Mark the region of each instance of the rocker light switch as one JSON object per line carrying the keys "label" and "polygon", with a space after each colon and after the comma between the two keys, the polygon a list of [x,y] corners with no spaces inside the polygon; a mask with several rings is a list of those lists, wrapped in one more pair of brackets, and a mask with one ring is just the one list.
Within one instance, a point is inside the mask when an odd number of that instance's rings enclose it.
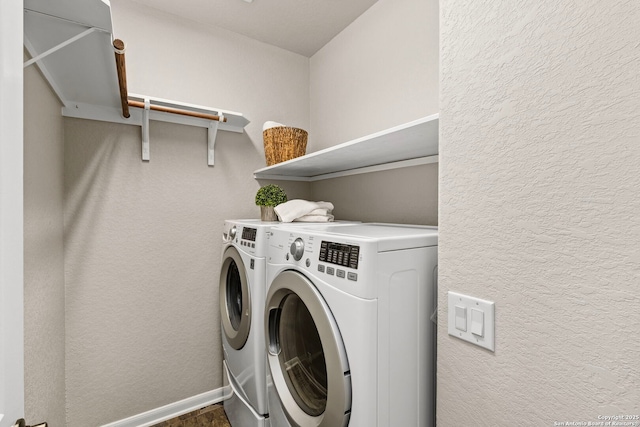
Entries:
{"label": "rocker light switch", "polygon": [[459,330],[465,332],[467,331],[467,318],[466,311],[467,313],[466,307],[456,305],[455,308],[455,327]]}
{"label": "rocker light switch", "polygon": [[484,313],[480,310],[473,308],[470,309],[471,317],[471,333],[479,337],[484,337]]}

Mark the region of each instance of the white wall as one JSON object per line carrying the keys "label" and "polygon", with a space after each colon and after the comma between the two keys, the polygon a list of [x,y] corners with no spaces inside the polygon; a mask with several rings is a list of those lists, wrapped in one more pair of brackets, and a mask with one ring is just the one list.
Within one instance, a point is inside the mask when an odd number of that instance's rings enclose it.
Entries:
{"label": "white wall", "polygon": [[[206,129],[156,122],[150,122],[151,162],[140,161],[140,127],[65,118],[65,254],[66,276],[67,424],[72,427],[103,424],[165,405],[222,386],[222,361],[218,303],[222,227],[224,219],[255,217],[260,213],[253,200],[259,186],[251,172],[265,165],[262,144],[262,122],[275,119],[308,129],[308,59],[222,30],[209,29],[124,1],[112,1],[115,36],[126,41],[129,91],[242,112],[252,121],[244,134],[218,132],[215,168],[206,165]],[[290,197],[308,197],[308,184],[285,184]]]}
{"label": "white wall", "polygon": [[0,427],[12,426],[16,419],[24,414],[24,388],[23,289],[23,185],[22,181],[23,167],[22,159],[23,155],[23,102],[22,39],[23,27],[22,23],[23,5],[21,0],[12,2],[0,2]]}
{"label": "white wall", "polygon": [[[439,251],[440,302],[438,341],[438,425],[443,427],[467,425],[552,425],[556,421],[595,422],[599,415],[640,414],[640,305],[639,286],[640,196],[640,81],[637,74],[640,67],[640,5],[633,1],[549,1],[441,2],[440,236]],[[446,294],[449,289],[496,302],[495,354],[446,335]]]}
{"label": "white wall", "polygon": [[[311,58],[310,64],[311,124],[308,152],[316,151],[433,114],[438,112],[438,46],[438,2],[434,0],[380,0]],[[319,181],[312,184],[312,195],[315,200],[329,200],[334,202],[336,218],[369,221],[397,222],[438,225],[438,163],[418,167]]]}
{"label": "white wall", "polygon": [[314,200],[330,200],[335,206],[334,213],[338,219],[380,222],[434,225],[438,225],[438,163],[428,165],[357,175],[314,182],[312,184],[312,196]]}
{"label": "white wall", "polygon": [[29,424],[45,421],[52,427],[61,427],[65,425],[65,316],[63,240],[64,161],[63,156],[64,143],[61,104],[34,65],[25,70],[24,94],[24,278],[25,402],[25,418]]}

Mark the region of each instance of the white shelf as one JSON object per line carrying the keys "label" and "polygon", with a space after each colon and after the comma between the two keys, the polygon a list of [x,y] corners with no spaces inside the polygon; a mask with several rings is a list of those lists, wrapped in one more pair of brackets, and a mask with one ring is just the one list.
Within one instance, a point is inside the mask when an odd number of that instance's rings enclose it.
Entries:
{"label": "white shelf", "polygon": [[93,27],[94,31],[48,55],[36,62],[53,89],[65,107],[71,107],[77,104],[89,104],[118,108],[120,104],[119,91],[111,33],[112,29],[111,14],[109,3],[98,0],[60,0],[54,1],[24,0],[24,43],[30,55],[34,57],[60,45]]}
{"label": "white shelf", "polygon": [[[58,0],[54,1],[24,0],[24,44],[31,56],[35,58],[51,50],[55,50],[35,62],[63,104],[63,116],[141,125],[142,109],[130,108],[132,118],[122,117],[118,82],[113,45],[111,11],[108,0]],[[184,110],[212,114],[224,114],[227,121],[220,124],[220,130],[242,133],[249,121],[240,113],[130,93],[128,97],[142,101],[147,97],[154,104],[180,108]],[[209,127],[210,120],[192,118],[153,111],[150,119],[205,127]],[[84,32],[88,33],[77,40],[69,42]]]}
{"label": "white shelf", "polygon": [[[83,119],[87,119],[142,126],[143,109],[130,107],[130,118],[124,118],[118,100],[118,106],[110,108],[92,104],[77,103],[69,107],[63,107],[63,116]],[[223,114],[227,121],[219,123],[219,130],[240,133],[244,133],[244,127],[250,122],[240,113],[221,109],[190,104],[142,95],[129,93],[129,99],[140,100],[149,99],[155,104],[178,108],[189,111],[218,115]],[[207,128],[212,121],[207,119],[179,115],[157,111],[149,111],[150,120],[161,121],[198,127]]]}
{"label": "white shelf", "polygon": [[274,180],[313,181],[351,175],[438,162],[438,129],[439,115],[435,114],[399,126],[284,162],[254,171],[255,179]]}
{"label": "white shelf", "polygon": [[[242,133],[249,122],[241,113],[142,95],[128,94],[128,99],[142,102],[146,108],[130,108],[130,117],[124,118],[121,107],[120,90],[116,68],[110,5],[108,0],[24,0],[24,45],[32,58],[24,63],[25,68],[36,63],[63,105],[62,116],[142,126],[142,159],[148,162],[150,149],[148,136],[149,120],[155,120],[208,128],[207,164],[213,167],[215,142],[218,130]],[[151,111],[152,105],[167,107],[173,111]],[[223,116],[224,120],[213,119],[209,116]]]}

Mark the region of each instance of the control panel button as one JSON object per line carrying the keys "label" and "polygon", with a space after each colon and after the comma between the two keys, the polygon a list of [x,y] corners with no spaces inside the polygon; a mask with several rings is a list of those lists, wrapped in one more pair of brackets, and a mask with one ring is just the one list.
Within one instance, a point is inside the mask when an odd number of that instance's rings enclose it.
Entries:
{"label": "control panel button", "polygon": [[325,271],[325,266],[321,264],[319,264],[318,267],[318,271],[324,273]]}
{"label": "control panel button", "polygon": [[345,271],[343,270],[337,269],[336,274],[337,277],[341,278],[345,278]]}
{"label": "control panel button", "polygon": [[357,281],[357,273],[352,272],[348,272],[347,277],[348,280]]}
{"label": "control panel button", "polygon": [[326,273],[330,275],[334,275],[335,269],[332,267],[327,267],[326,269]]}

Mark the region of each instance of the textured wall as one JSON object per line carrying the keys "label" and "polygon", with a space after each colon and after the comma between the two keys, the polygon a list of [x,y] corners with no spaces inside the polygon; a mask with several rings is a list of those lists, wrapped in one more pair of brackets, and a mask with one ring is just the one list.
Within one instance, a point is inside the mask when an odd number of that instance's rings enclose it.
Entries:
{"label": "textured wall", "polygon": [[[380,0],[310,59],[311,124],[308,151],[316,151],[433,114],[438,112],[438,0]],[[331,200],[336,206],[336,214],[341,218],[371,221],[400,222],[437,225],[438,164],[321,181],[312,184],[314,200]]]}
{"label": "textured wall", "polygon": [[[440,317],[438,344],[438,425],[442,427],[469,425],[498,426],[517,425],[551,426],[556,421],[597,421],[597,415],[640,414],[640,295],[640,257],[639,253],[640,165],[640,5],[635,1],[514,1],[441,1],[440,241],[439,245]],[[446,335],[446,293],[449,289],[496,302],[496,353],[492,353]]]}
{"label": "textured wall", "polygon": [[[218,132],[215,167],[206,167],[206,129],[151,121],[151,162],[140,161],[140,127],[70,119],[65,120],[65,219],[67,403],[69,427],[94,426],[120,419],[223,386],[217,287],[220,270],[220,238],[224,219],[259,216],[253,199],[258,186],[251,173],[264,165],[261,124],[267,120],[277,120],[308,128],[308,59],[222,30],[209,29],[123,1],[112,2],[116,36],[126,41],[129,91],[160,97],[240,111],[252,121],[245,134]],[[291,197],[308,197],[309,185],[292,183],[286,186]]]}
{"label": "textured wall", "polygon": [[65,427],[65,345],[64,341],[65,325],[65,314],[63,242],[63,202],[64,198],[63,167],[63,122],[60,103],[35,67],[26,68],[24,75],[24,277],[25,417],[29,425],[46,420],[51,427]]}
{"label": "textured wall", "polygon": [[103,424],[221,387],[222,381],[217,282],[220,270],[222,224],[225,218],[254,217],[258,214],[252,198],[257,186],[244,162],[254,165],[262,159],[245,135],[221,134],[216,151],[216,167],[206,167],[206,133],[204,129],[152,121],[150,136],[152,159],[148,164],[140,161],[140,131],[137,127],[71,119],[65,119],[65,231],[68,425],[72,427]]}

